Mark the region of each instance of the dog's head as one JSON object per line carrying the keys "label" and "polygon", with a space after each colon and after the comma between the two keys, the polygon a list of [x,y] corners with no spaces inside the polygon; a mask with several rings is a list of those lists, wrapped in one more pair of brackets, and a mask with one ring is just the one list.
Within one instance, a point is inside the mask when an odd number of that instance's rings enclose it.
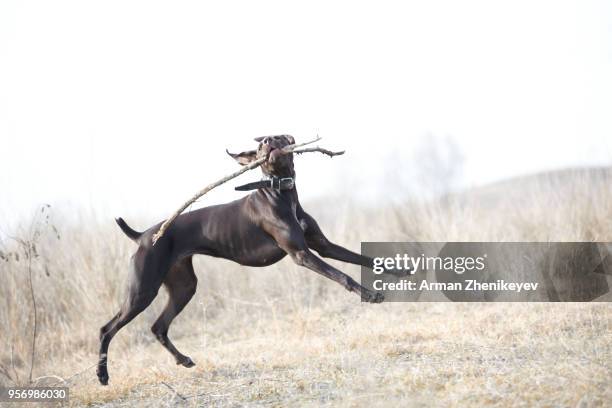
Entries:
{"label": "dog's head", "polygon": [[263,157],[270,157],[261,166],[263,173],[268,176],[287,177],[294,177],[293,153],[282,153],[281,149],[286,146],[295,144],[295,139],[289,135],[279,135],[277,136],[266,136],[258,137],[253,140],[260,143],[256,150],[251,150],[235,154],[227,153],[233,158],[242,165],[246,165],[253,161]]}

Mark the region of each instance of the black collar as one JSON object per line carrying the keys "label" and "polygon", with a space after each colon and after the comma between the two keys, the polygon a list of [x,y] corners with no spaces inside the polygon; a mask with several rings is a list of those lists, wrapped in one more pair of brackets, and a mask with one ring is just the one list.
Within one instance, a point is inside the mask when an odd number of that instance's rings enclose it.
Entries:
{"label": "black collar", "polygon": [[295,186],[295,179],[292,177],[283,177],[283,178],[272,176],[272,177],[255,182],[248,183],[240,186],[235,187],[235,191],[245,191],[258,189],[263,188],[272,188],[278,191],[287,190],[292,190]]}

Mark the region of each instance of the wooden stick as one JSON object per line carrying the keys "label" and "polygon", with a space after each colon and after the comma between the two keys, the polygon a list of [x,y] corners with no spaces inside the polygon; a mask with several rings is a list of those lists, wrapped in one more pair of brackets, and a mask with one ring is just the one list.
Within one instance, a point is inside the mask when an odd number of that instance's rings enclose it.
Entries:
{"label": "wooden stick", "polygon": [[[162,224],[157,232],[153,235],[152,240],[153,246],[161,238],[175,219],[187,208],[201,197],[213,189],[226,182],[246,172],[259,166],[268,160],[268,156],[264,156],[244,166],[237,171],[220,179],[215,182],[210,184],[199,191],[195,194],[180,207]],[[317,138],[304,143],[285,146],[282,150],[282,154],[288,154],[295,151],[298,148],[318,141],[322,138],[317,135]],[[324,149],[314,148],[316,149],[311,151],[321,151]],[[297,153],[304,153],[309,149],[302,149],[305,150]]]}
{"label": "wooden stick", "polygon": [[298,144],[294,144],[286,146],[285,147],[281,149],[284,154],[287,154],[292,152],[296,149],[300,147],[314,143],[322,139],[318,135],[316,138],[310,141],[304,143]]}
{"label": "wooden stick", "polygon": [[295,154],[300,154],[310,152],[319,152],[329,156],[329,157],[333,157],[338,155],[342,155],[346,152],[344,151],[333,152],[326,149],[321,148],[317,146],[317,147],[301,149],[299,150],[293,150],[294,155]]}
{"label": "wooden stick", "polygon": [[269,157],[262,157],[244,166],[239,170],[212,183],[202,189],[195,194],[173,213],[161,226],[157,233],[154,234],[152,239],[153,245],[162,237],[172,222],[188,207],[201,197],[213,189],[226,182],[246,172],[259,166],[266,161]]}

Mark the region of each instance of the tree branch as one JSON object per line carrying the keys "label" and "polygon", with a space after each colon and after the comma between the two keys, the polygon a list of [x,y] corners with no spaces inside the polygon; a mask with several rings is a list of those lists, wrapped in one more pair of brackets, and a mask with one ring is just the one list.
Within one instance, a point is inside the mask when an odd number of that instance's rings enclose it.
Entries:
{"label": "tree branch", "polygon": [[266,161],[269,157],[262,157],[242,167],[242,168],[235,172],[222,178],[215,182],[210,184],[199,191],[195,194],[180,207],[163,223],[158,231],[153,235],[152,240],[153,246],[161,238],[174,220],[188,207],[208,192],[222,184],[234,178],[235,178],[249,170],[256,168]]}
{"label": "tree branch", "polygon": [[346,152],[344,151],[333,152],[326,149],[321,148],[317,146],[318,147],[308,148],[293,151],[294,154],[300,154],[310,152],[319,152],[329,156],[330,157],[339,156],[337,155],[342,155]]}

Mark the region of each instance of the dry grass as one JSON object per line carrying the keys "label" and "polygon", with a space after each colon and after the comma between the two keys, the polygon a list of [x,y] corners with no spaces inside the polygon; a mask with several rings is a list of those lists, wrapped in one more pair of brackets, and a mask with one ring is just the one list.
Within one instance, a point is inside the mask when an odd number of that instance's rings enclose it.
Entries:
{"label": "dry grass", "polygon": [[[163,306],[165,294],[114,338],[109,355],[110,387],[99,387],[92,364],[97,360],[98,330],[117,310],[124,292],[128,259],[135,246],[112,224],[64,222],[55,214],[61,237],[60,241],[50,232],[40,238],[34,274],[39,306],[38,362],[33,377],[58,376],[67,380],[71,388],[71,405],[146,406],[173,405],[196,406],[208,405],[339,406],[482,406],[609,406],[612,399],[612,311],[611,303],[569,304],[464,304],[442,303],[362,304],[356,296],[306,270],[296,268],[287,260],[266,269],[243,268],[227,261],[198,257],[196,264],[199,280],[199,292],[173,325],[169,335],[180,349],[198,364],[193,370],[176,366],[168,353],[156,342],[148,329]],[[333,240],[358,250],[360,240],[401,240],[612,241],[612,178],[607,173],[582,172],[535,178],[480,190],[427,205],[414,203],[374,210],[357,209],[336,199],[333,209],[307,205]],[[0,262],[0,364],[11,369],[11,376],[27,377],[31,326],[23,259]],[[359,268],[334,263],[356,277]],[[146,227],[151,221],[128,220],[134,227]],[[8,240],[1,249],[6,253],[15,249]],[[57,378],[42,378],[40,384],[57,382]],[[0,375],[0,385],[11,381]]]}

